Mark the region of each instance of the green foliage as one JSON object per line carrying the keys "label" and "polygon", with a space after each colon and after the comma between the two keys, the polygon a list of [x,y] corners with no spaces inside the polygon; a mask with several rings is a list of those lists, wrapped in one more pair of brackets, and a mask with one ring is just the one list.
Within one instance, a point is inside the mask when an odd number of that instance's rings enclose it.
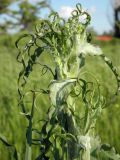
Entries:
{"label": "green foliage", "polygon": [[[19,159],[25,159],[25,134],[26,126],[29,123],[22,117],[30,115],[30,104],[26,103],[32,100],[32,92],[30,91],[28,95],[25,102],[27,111],[26,110],[27,115],[19,113],[21,109],[17,107],[17,99],[14,97],[17,97],[16,88],[17,88],[16,79],[18,73],[21,68],[16,62],[15,57],[16,50],[12,48],[15,40],[20,35],[10,37],[4,35],[4,37],[1,36],[0,41],[1,41],[0,54],[0,72],[1,76],[0,83],[0,99],[1,97],[0,106],[0,132],[7,137],[7,139],[15,145],[17,149]],[[40,66],[32,64],[32,59],[29,63],[32,68],[32,72],[29,76],[25,89],[31,90],[33,87],[33,91],[37,91],[36,105],[34,109],[33,126],[32,135],[33,139],[32,148],[32,159],[36,159],[36,155],[40,154],[39,146],[41,141],[43,149],[47,152],[47,156],[51,156],[51,160],[53,154],[56,160],[60,154],[61,157],[62,152],[61,148],[59,144],[63,140],[68,142],[68,141],[72,140],[76,142],[76,139],[70,134],[61,134],[61,130],[58,125],[51,131],[52,125],[57,122],[53,120],[55,119],[51,119],[51,124],[48,124],[53,113],[55,109],[51,108],[47,111],[49,112],[47,116],[44,114],[50,105],[48,97],[48,85],[53,78],[53,74],[55,78],[55,80],[57,76],[52,73],[48,65],[48,63],[51,67],[52,71],[54,70],[53,59],[50,54],[45,53],[40,55]],[[97,126],[96,130],[102,139],[102,142],[107,143],[114,145],[116,149],[120,152],[119,144],[119,140],[120,136],[119,131],[120,126],[119,123],[120,119],[119,118],[119,107],[120,101],[119,97],[113,96],[115,92],[116,88],[116,82],[114,77],[109,69],[103,62],[99,57],[92,57],[86,56],[86,65],[82,69],[80,78],[84,79],[87,81],[93,81],[94,78],[91,79],[89,75],[85,74],[81,74],[85,71],[92,72],[95,77],[100,80],[99,84],[104,87],[102,93],[106,99],[106,103],[105,107],[108,107],[102,111],[101,115],[97,121]],[[92,145],[91,155],[93,160],[98,156],[103,160],[110,159],[108,155],[110,154],[112,160],[112,156],[119,158],[119,155],[116,154],[115,150],[108,146],[105,148],[106,145],[102,145],[99,139],[95,137],[96,138],[91,139],[91,147]],[[120,67],[119,60],[119,50],[120,48],[118,40],[112,40],[114,41],[101,43],[99,44],[103,50],[103,51],[114,63],[117,67],[119,72]],[[81,97],[80,99],[76,100],[76,109],[74,112],[70,111],[75,117],[80,126],[84,125],[83,116],[83,110],[85,106],[82,103]],[[4,147],[0,141],[0,159],[8,160],[9,159],[13,159],[11,153],[8,154],[8,148]],[[30,37],[28,36],[23,39],[20,43],[21,49],[28,42]],[[58,142],[56,145],[54,152],[52,150],[54,139]],[[69,85],[71,86],[73,84],[68,84],[66,90],[64,85],[63,93],[68,91]],[[52,133],[56,134],[56,137],[49,138],[51,132]],[[42,78],[40,72],[41,70],[43,75],[47,70],[48,72]],[[63,143],[62,147],[65,152],[66,149],[66,145]],[[33,48],[30,52],[33,54],[37,47]],[[82,144],[84,145],[84,137],[80,139]],[[100,153],[93,152],[97,147]],[[85,84],[80,80],[81,85],[85,88]],[[51,147],[52,155],[47,149]],[[62,96],[60,92],[57,97],[60,98]],[[77,86],[76,91],[78,95],[79,89]],[[41,44],[41,41],[37,40],[37,44]],[[75,96],[74,92],[71,92],[72,96]],[[44,94],[37,94],[42,91]],[[104,153],[104,150],[108,152],[109,153]],[[92,85],[88,87],[92,89]],[[96,79],[93,83],[96,84]],[[57,85],[57,82],[52,84]],[[61,124],[64,121],[60,120]],[[46,132],[48,136],[46,138]],[[46,146],[46,140],[48,142]],[[38,57],[35,59],[38,60]]]}
{"label": "green foliage", "polygon": [[[19,159],[24,159],[25,155],[25,132],[27,124],[23,116],[20,112],[20,108],[17,107],[17,99],[14,97],[17,97],[17,87],[16,78],[21,67],[20,67],[16,61],[16,48],[13,49],[14,45],[14,41],[22,34],[10,36],[6,35],[0,37],[0,78],[0,109],[0,132],[7,137],[11,144],[15,144],[18,154]],[[116,87],[116,82],[114,77],[109,69],[103,62],[99,57],[95,57],[91,58],[86,56],[86,65],[84,71],[92,72],[99,80],[99,83],[104,86],[103,94],[106,99],[106,104],[105,107],[107,108],[102,111],[101,115],[97,121],[97,125],[96,130],[102,139],[102,142],[109,143],[116,148],[120,154],[119,138],[120,138],[119,130],[120,126],[119,120],[120,121],[119,117],[120,111],[120,97],[113,97]],[[114,39],[110,42],[93,42],[98,44],[102,48],[104,53],[113,60],[115,67],[116,65],[119,72],[120,68],[119,58],[120,60],[119,49],[120,49],[119,40]],[[50,105],[47,96],[40,95],[36,102],[38,107],[35,107],[35,114],[33,119],[35,127],[41,129],[42,120],[48,118],[44,115]],[[29,81],[30,87],[35,86],[38,88],[42,88],[47,85],[52,77],[49,73],[41,77],[39,72],[42,71],[41,67],[34,66],[34,70],[29,78]],[[0,142],[0,159],[8,160],[8,159],[12,160],[12,154],[11,150],[6,147]],[[43,57],[41,54],[41,62],[48,64],[53,68],[53,64],[51,61],[51,56],[45,53]],[[80,100],[78,100],[76,110],[74,113],[77,116],[81,116],[82,112],[82,105]],[[36,149],[36,145],[32,145],[32,159],[34,159],[39,152],[38,146]],[[38,137],[36,134],[37,130],[33,130],[33,138]],[[24,39],[21,46],[28,40]],[[57,156],[57,151],[55,155]],[[97,65],[96,63],[97,60]]]}
{"label": "green foliage", "polygon": [[[16,46],[19,51],[17,58],[18,62],[22,63],[22,69],[19,75],[18,82],[18,91],[20,99],[19,105],[21,106],[23,113],[27,119],[29,123],[28,128],[26,134],[26,160],[31,159],[32,142],[40,147],[40,152],[36,160],[43,159],[55,159],[74,160],[72,159],[90,160],[92,148],[92,141],[95,141],[94,144],[97,142],[94,136],[95,132],[96,119],[97,119],[105,105],[105,99],[101,93],[101,89],[97,79],[90,73],[87,73],[91,77],[92,81],[82,78],[82,77],[86,72],[81,73],[81,69],[84,68],[87,55],[94,56],[100,56],[110,68],[115,76],[118,85],[116,94],[118,93],[120,85],[120,78],[115,67],[114,67],[112,63],[102,52],[100,48],[90,44],[90,35],[86,32],[86,28],[90,22],[90,17],[88,13],[82,10],[81,5],[77,3],[76,8],[72,13],[72,15],[67,22],[63,19],[59,17],[58,13],[53,13],[49,16],[49,20],[42,20],[39,26],[36,26],[36,34],[26,34],[19,38],[16,42]],[[34,109],[36,105],[35,102],[36,98],[35,97],[39,94],[46,94],[50,97],[51,105],[47,112],[48,117],[42,125],[41,129],[35,128],[33,126]],[[29,78],[35,64],[37,65],[43,66],[42,71],[42,76],[49,70],[53,77],[52,81],[48,83],[48,86],[47,90],[34,88],[29,90],[26,86]],[[111,149],[109,154],[100,143],[96,148],[97,156],[93,158],[101,159],[101,157],[115,159],[120,157]],[[41,60],[40,62],[39,59],[43,53],[49,53],[53,58],[53,63],[55,64],[54,72],[50,67],[45,64],[41,64]],[[83,109],[82,116],[76,115],[74,113],[76,110],[76,101],[80,98],[82,105]],[[29,42],[22,48],[20,48],[19,44],[22,39],[30,36]],[[33,103],[29,105],[26,102],[31,100],[26,100],[26,96],[28,96],[29,92],[33,92]],[[35,130],[39,138],[32,139],[33,130]],[[82,22],[79,21],[82,16],[86,16],[86,19]],[[97,147],[99,150],[97,151]]]}

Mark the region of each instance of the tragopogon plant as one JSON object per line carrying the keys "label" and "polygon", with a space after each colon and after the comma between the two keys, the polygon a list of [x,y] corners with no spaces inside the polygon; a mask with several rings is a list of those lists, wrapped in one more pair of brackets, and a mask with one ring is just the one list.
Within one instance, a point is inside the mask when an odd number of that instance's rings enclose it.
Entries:
{"label": "tragopogon plant", "polygon": [[[116,68],[113,66],[111,61],[107,58],[103,54],[100,48],[91,44],[90,43],[91,35],[87,33],[86,29],[90,22],[90,16],[87,12],[83,10],[80,4],[77,4],[75,10],[71,13],[71,17],[66,21],[59,16],[58,13],[51,13],[48,20],[41,20],[40,23],[36,28],[36,32],[33,34],[26,34],[20,37],[16,42],[16,46],[19,51],[17,58],[18,62],[22,63],[22,69],[19,75],[18,84],[18,90],[20,98],[20,105],[25,116],[28,120],[29,124],[27,129],[26,138],[26,151],[25,160],[31,160],[32,152],[32,145],[37,144],[40,149],[39,155],[36,156],[36,160],[87,160],[94,159],[92,160],[108,159],[112,159],[116,160],[120,159],[120,155],[116,154],[115,150],[108,145],[102,145],[99,139],[95,137],[95,123],[98,116],[101,112],[105,104],[105,100],[100,91],[100,86],[97,79],[91,74],[93,81],[88,81],[82,78],[81,74],[81,70],[85,65],[85,60],[87,55],[92,56],[100,56],[110,68],[115,76],[118,84],[117,93],[119,88],[120,82],[120,78],[117,73]],[[52,74],[53,78],[49,83],[46,90],[43,89],[39,90],[35,88],[27,92],[25,87],[30,74],[33,70],[33,65],[39,65],[43,67],[43,74],[48,71]],[[35,109],[35,103],[36,97],[39,93],[48,95],[50,99],[51,105],[47,113],[48,117],[43,123],[40,130],[39,130],[33,126],[33,120]],[[41,54],[45,53],[51,54],[55,68],[53,70],[48,66],[40,61]],[[31,93],[33,98],[31,108],[29,112],[26,109],[26,104],[24,100],[26,96]],[[83,105],[78,107],[83,107],[82,112],[82,117],[76,114],[76,108],[79,103],[76,103],[79,98]],[[19,48],[19,42],[26,37],[30,37],[29,42],[25,44],[24,49]],[[32,135],[35,130],[39,137],[38,139],[33,139]],[[40,42],[38,45],[38,39]]]}

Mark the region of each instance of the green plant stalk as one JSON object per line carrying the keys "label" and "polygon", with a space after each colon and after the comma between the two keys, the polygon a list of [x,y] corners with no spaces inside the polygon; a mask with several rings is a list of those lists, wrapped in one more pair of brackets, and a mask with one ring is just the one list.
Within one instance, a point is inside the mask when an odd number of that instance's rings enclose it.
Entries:
{"label": "green plant stalk", "polygon": [[[69,133],[76,137],[78,135],[80,135],[77,125],[75,121],[74,115],[73,117],[72,114],[66,113],[66,118],[68,123],[67,128],[68,126],[68,133]],[[72,141],[68,142],[68,159],[66,160],[75,160],[73,159],[80,157],[78,156],[79,150],[78,152],[79,148],[77,144],[74,140],[70,140]],[[90,121],[89,110],[90,109],[86,108],[85,118],[84,129],[83,135],[89,137],[90,135],[89,136],[90,126]],[[81,159],[79,160],[90,160],[90,149],[92,148],[88,147],[86,148],[85,148],[81,154]],[[74,99],[71,96],[67,101],[68,105],[67,107],[72,109],[75,110],[75,106],[76,107],[74,103],[73,102]],[[90,146],[90,141],[88,140],[88,143],[87,140],[86,138],[86,144],[87,142],[88,144],[86,145]]]}
{"label": "green plant stalk", "polygon": [[32,148],[31,150],[32,145],[31,147],[32,143],[32,123],[30,119],[29,124],[27,131],[27,135],[26,142],[27,140],[26,145],[26,147],[25,160],[31,160],[32,158],[31,159],[32,153]]}
{"label": "green plant stalk", "polygon": [[[65,131],[67,134],[71,134],[71,135],[75,136],[77,135],[77,131],[76,124],[74,118],[71,113],[70,109],[74,110],[75,104],[74,106],[73,99],[69,94],[73,88],[75,83],[76,79],[63,79],[65,80],[57,80],[50,85],[50,92],[51,102],[58,110],[58,119],[61,126]],[[67,142],[68,147],[67,148],[67,153],[63,153],[66,154],[67,154],[67,159],[69,160],[73,160],[73,159],[75,156],[77,149],[77,147],[75,142],[72,138],[72,140]],[[55,94],[55,91],[53,85],[58,86],[59,88],[59,89]],[[63,90],[65,91],[60,93],[59,90],[61,91]],[[59,77],[57,78],[59,79]],[[53,92],[53,96],[52,94]],[[67,103],[66,101],[67,99]]]}
{"label": "green plant stalk", "polygon": [[[73,101],[72,97],[68,97],[70,98],[67,100],[67,103],[68,105],[64,107],[67,107],[66,111],[66,115],[64,112],[61,114],[65,114],[66,124],[63,124],[63,126],[66,131],[66,132],[72,134],[75,138],[78,133],[77,126],[75,120],[70,111],[69,108],[74,109],[72,108],[76,106],[74,105],[73,107]],[[76,142],[72,139],[69,141],[68,142],[68,148],[67,155],[68,153],[67,158],[68,156],[67,160],[73,160],[75,157],[77,153],[77,148],[78,150]],[[72,105],[71,103],[72,101]]]}
{"label": "green plant stalk", "polygon": [[33,100],[32,104],[31,113],[29,117],[29,123],[26,133],[26,147],[25,160],[32,160],[32,122],[34,113],[35,101],[35,92],[33,92]]}
{"label": "green plant stalk", "polygon": [[[80,135],[78,127],[76,123],[75,117],[72,114],[71,109],[74,113],[76,107],[74,101],[74,96],[73,98],[70,94],[75,87],[77,80],[78,79],[72,79],[73,78],[69,79],[59,80],[54,81],[53,82],[50,86],[50,92],[51,102],[58,110],[58,119],[61,126],[65,131],[67,134],[71,134],[76,140],[72,139],[71,140],[67,142],[67,160],[74,160],[74,159],[79,157],[79,147],[77,142],[77,136]],[[89,148],[85,148],[83,152],[81,154],[82,159],[80,160],[89,160],[90,158],[90,148],[89,132],[90,125],[89,116],[89,109],[87,108],[88,106],[86,108],[84,131],[82,136],[84,136],[83,139],[84,137],[83,141],[85,141],[85,138],[89,139],[88,140],[88,142],[84,142],[85,143],[89,143],[84,147],[88,147]],[[58,92],[57,90],[58,87]],[[59,77],[57,78],[59,79]],[[55,90],[56,88],[56,92]]]}

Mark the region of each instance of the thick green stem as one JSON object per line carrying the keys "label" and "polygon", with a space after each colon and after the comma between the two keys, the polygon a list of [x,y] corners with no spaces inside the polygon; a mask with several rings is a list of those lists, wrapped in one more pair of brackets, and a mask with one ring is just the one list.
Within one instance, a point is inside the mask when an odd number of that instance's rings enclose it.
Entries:
{"label": "thick green stem", "polygon": [[[62,108],[64,109],[59,113],[59,120],[62,122],[60,122],[62,127],[63,127],[66,132],[66,133],[70,134],[74,137],[76,137],[77,133],[77,129],[76,124],[74,117],[71,112],[69,108],[71,106],[66,105]],[[67,146],[67,160],[74,160],[77,154],[77,148],[78,150],[77,146],[77,142],[76,144],[75,139],[70,138],[72,139],[68,141],[67,144],[68,148]],[[70,104],[72,101],[72,99],[71,96],[67,102],[68,103]]]}
{"label": "thick green stem", "polygon": [[26,147],[25,160],[31,160],[32,152],[31,146],[32,144],[32,122],[30,119],[29,124],[26,135],[27,138]]}
{"label": "thick green stem", "polygon": [[34,105],[35,101],[35,92],[33,92],[33,100],[32,104],[31,113],[29,119],[29,123],[26,134],[26,147],[25,160],[32,160],[32,122],[34,113],[34,109],[35,103]]}
{"label": "thick green stem", "polygon": [[[68,160],[72,160],[76,157],[77,151],[77,144],[76,143],[72,138],[71,141],[68,142]],[[73,119],[72,115],[67,115],[66,119],[67,117],[68,129],[68,133],[73,134],[71,135],[76,136],[76,130]]]}

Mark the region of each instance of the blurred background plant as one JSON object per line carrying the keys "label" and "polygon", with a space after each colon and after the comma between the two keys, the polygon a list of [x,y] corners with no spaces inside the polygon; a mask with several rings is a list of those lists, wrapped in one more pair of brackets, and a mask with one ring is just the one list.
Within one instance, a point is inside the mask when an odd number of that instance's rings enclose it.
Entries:
{"label": "blurred background plant", "polygon": [[[19,31],[21,30],[25,30],[25,29],[29,30],[33,27],[36,22],[40,17],[41,11],[42,9],[46,8],[50,10],[52,10],[51,5],[50,7],[50,2],[48,0],[44,0],[36,2],[35,4],[30,2],[29,0],[20,0],[22,1],[16,0],[17,1],[13,0],[0,0],[0,15],[2,16],[4,15],[5,17],[2,23],[0,23],[0,27],[2,31],[7,32],[8,30],[13,28],[15,31],[15,28],[19,29]],[[17,6],[17,8],[15,7],[10,7],[13,5]]]}
{"label": "blurred background plant", "polygon": [[[31,3],[31,1],[23,0],[19,1],[9,0],[0,0],[0,62],[0,133],[6,137],[11,144],[14,144],[19,152],[19,158],[24,160],[25,146],[25,139],[26,137],[25,132],[27,123],[22,114],[20,114],[20,108],[18,108],[17,80],[18,75],[20,68],[19,64],[16,61],[16,55],[17,51],[14,44],[17,38],[24,33],[29,32],[25,30],[27,30],[31,33],[34,28],[35,24],[39,21],[46,9],[51,12],[53,6],[51,2],[38,0],[36,3]],[[96,131],[101,136],[102,142],[109,143],[113,146],[115,146],[116,150],[120,153],[120,146],[119,142],[120,136],[119,131],[120,133],[120,97],[116,97],[112,98],[110,93],[114,93],[115,89],[116,89],[114,76],[111,76],[111,72],[109,69],[105,69],[105,65],[98,57],[96,66],[96,58],[89,59],[88,57],[87,61],[90,61],[86,67],[88,71],[92,71],[104,86],[103,92],[106,98],[107,98],[106,107],[103,112],[97,123]],[[106,33],[103,33],[100,35],[92,28],[89,29],[93,36],[92,42],[100,46],[105,54],[112,60],[114,65],[117,66],[118,71],[120,74],[120,42],[119,38],[116,38],[112,35],[116,35],[115,32],[114,24],[116,24],[116,20],[114,20],[113,25],[113,30]],[[45,82],[39,74],[39,69],[36,67],[31,79],[32,85],[36,84],[40,87],[47,84],[49,76],[43,77],[47,79]],[[45,115],[49,101],[41,97],[39,103],[41,107],[40,110],[38,108],[38,114],[36,114],[35,119],[42,119]],[[10,146],[6,147],[0,141],[0,158],[5,160],[12,159],[11,151]],[[45,57],[41,57],[44,62],[52,64],[48,55]],[[101,35],[110,37],[112,38],[106,41]],[[34,149],[33,156],[34,157],[38,151]],[[80,112],[79,108],[77,112]],[[37,80],[42,79],[39,81]],[[114,18],[114,12],[113,15]],[[24,40],[27,41],[27,39]]]}

